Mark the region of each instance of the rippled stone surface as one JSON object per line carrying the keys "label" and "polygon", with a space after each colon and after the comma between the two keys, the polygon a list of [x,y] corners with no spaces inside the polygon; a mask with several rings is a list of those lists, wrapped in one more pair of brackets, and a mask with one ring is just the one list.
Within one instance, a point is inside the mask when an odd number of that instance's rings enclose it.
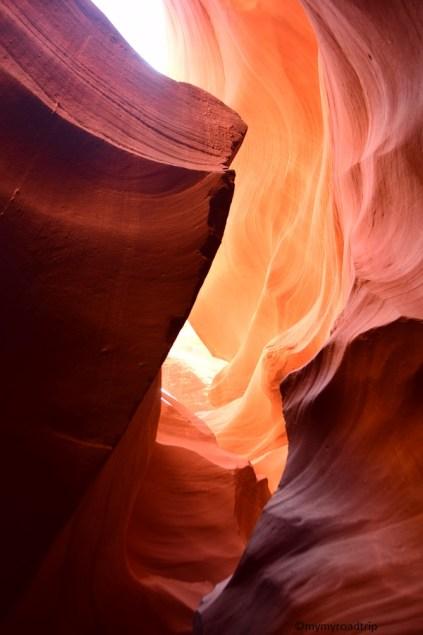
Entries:
{"label": "rippled stone surface", "polygon": [[423,439],[422,423],[423,398],[423,325],[414,321],[398,321],[364,334],[347,347],[342,363],[324,390],[306,406],[296,399],[304,384],[311,384],[324,370],[331,358],[331,349],[324,349],[306,369],[288,379],[282,387],[286,403],[285,414],[290,445],[287,464],[280,487],[266,507],[235,573],[217,599],[218,589],[203,601],[195,633],[294,634],[305,629],[304,624],[378,625],[373,632],[418,635],[423,630],[423,618],[420,599],[423,592],[423,560],[421,546],[423,531],[423,495],[421,485],[423,462],[420,449]]}
{"label": "rippled stone surface", "polygon": [[[189,312],[221,238],[233,191],[234,173],[226,169],[245,132],[245,125],[234,112],[200,89],[177,83],[155,72],[137,56],[90,2],[45,3],[21,0],[1,3],[0,44],[0,134],[2,149],[0,164],[1,332],[1,457],[0,604],[3,617],[15,606],[9,627],[22,632],[104,632],[102,615],[91,616],[95,604],[108,605],[107,576],[119,581],[117,592],[130,582],[137,585],[121,540],[153,446],[160,408],[160,386],[156,378],[172,343]],[[97,582],[105,562],[110,566],[102,583]],[[72,588],[73,571],[79,583]],[[83,608],[82,594],[91,607]]]}
{"label": "rippled stone surface", "polygon": [[[373,624],[384,635],[419,635],[422,631],[423,519],[421,444],[423,251],[421,158],[423,101],[421,67],[423,4],[418,0],[384,2],[363,0],[167,0],[174,54],[173,80],[157,74],[137,56],[89,1],[3,0],[0,9],[0,137],[0,207],[2,367],[0,389],[2,526],[0,532],[2,633],[59,635],[190,634],[197,603],[194,632],[221,635],[289,635],[314,624]],[[197,335],[173,348],[164,368],[165,391],[160,388],[160,368],[188,314]],[[237,170],[237,187],[226,224],[235,179],[230,164]]]}

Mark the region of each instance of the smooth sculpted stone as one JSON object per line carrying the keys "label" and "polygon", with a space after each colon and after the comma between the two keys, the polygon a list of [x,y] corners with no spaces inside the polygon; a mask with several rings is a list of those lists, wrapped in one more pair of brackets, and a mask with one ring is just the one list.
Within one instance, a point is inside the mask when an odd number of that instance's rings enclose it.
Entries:
{"label": "smooth sculpted stone", "polygon": [[[423,1],[419,0],[163,0],[169,11],[175,78],[201,87],[176,82],[151,70],[88,1],[3,0],[0,4],[0,251],[1,255],[0,490],[2,521],[0,532],[0,631],[7,634],[78,635],[190,635],[192,614],[202,594],[209,593],[198,609],[194,629],[207,635],[290,635],[324,625],[376,628],[381,635],[421,635],[423,594],[421,461],[423,261],[421,150],[423,115],[422,68]],[[182,341],[163,371],[172,395],[161,393],[159,369],[190,310],[190,323],[203,342]],[[225,229],[235,174],[228,169],[246,132],[242,120],[221,99],[248,121],[250,132],[234,163],[239,184]],[[266,478],[274,495],[253,529],[268,492]],[[194,349],[200,353],[201,368],[192,363]]]}
{"label": "smooth sculpted stone", "polygon": [[207,635],[294,635],[300,632],[316,632],[313,625],[347,625],[337,630],[356,632],[352,625],[361,624],[364,632],[374,632],[386,635],[420,635],[423,631],[423,555],[422,551],[423,521],[422,457],[423,367],[423,325],[415,321],[398,321],[366,333],[349,346],[335,375],[317,398],[304,406],[301,396],[304,383],[311,386],[331,363],[332,350],[324,349],[306,369],[288,379],[282,388],[286,404],[285,414],[290,445],[287,464],[280,488],[267,505],[235,573],[221,593],[216,589],[200,606],[195,633]]}
{"label": "smooth sculpted stone", "polygon": [[[67,547],[61,529],[70,537],[73,513],[91,483],[91,494],[79,507],[77,524],[111,526],[129,515],[117,493],[116,507],[108,508],[106,492],[119,491],[119,475],[125,471],[136,476],[126,495],[130,497],[137,490],[152,447],[159,414],[160,387],[155,378],[180,327],[186,319],[220,241],[233,191],[234,173],[226,170],[245,133],[245,125],[233,111],[202,90],[161,77],[136,55],[103,16],[89,1],[4,0],[0,7],[0,193],[1,309],[0,432],[0,501],[2,512],[0,535],[0,611],[3,617],[13,604],[21,632],[38,632],[35,616],[23,618],[18,603],[45,558],[58,569]],[[73,632],[71,626],[57,630],[52,612],[39,628],[41,633]],[[88,569],[94,567],[88,539],[77,548]],[[116,566],[130,576],[124,556]],[[128,434],[139,447],[131,448],[125,440]],[[106,632],[96,623],[88,632]]]}
{"label": "smooth sculpted stone", "polygon": [[[423,318],[423,256],[421,159],[423,119],[422,65],[423,1],[337,0],[166,0],[178,32],[174,76],[192,81],[222,98],[248,122],[249,134],[235,161],[238,183],[223,241],[189,319],[212,353],[228,361],[209,386],[210,404],[204,417],[223,447],[249,457],[258,473],[266,474],[272,490],[278,487],[287,447],[279,385],[290,374],[305,366],[328,342],[335,330],[345,345],[363,332],[401,317]],[[225,307],[225,320],[220,319],[222,302]]]}

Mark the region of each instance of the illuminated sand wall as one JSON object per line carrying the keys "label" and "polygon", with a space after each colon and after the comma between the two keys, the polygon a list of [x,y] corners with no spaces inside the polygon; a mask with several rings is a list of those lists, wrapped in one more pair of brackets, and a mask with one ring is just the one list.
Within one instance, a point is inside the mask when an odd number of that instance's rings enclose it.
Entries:
{"label": "illuminated sand wall", "polygon": [[2,632],[51,634],[184,633],[274,635],[296,633],[308,624],[368,624],[389,635],[418,635],[423,631],[422,490],[422,270],[422,70],[423,7],[418,0],[383,2],[316,0],[165,0],[169,37],[168,74],[181,84],[159,74],[141,60],[90,2],[3,1],[0,5],[2,163],[1,167],[2,331],[2,462],[1,596]]}

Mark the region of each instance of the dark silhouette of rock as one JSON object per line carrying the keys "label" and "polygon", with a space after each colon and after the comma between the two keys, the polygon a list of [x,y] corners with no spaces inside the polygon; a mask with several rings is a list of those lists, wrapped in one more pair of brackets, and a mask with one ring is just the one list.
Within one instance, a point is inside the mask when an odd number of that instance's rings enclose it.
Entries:
{"label": "dark silhouette of rock", "polygon": [[[0,489],[2,516],[0,535],[0,608],[3,615],[19,598],[89,486],[131,426],[147,428],[139,433],[144,442],[142,464],[150,453],[158,420],[146,412],[143,402],[178,331],[186,319],[221,238],[232,195],[234,174],[226,169],[245,132],[245,126],[235,113],[205,92],[159,75],[139,58],[91,3],[74,1],[64,3],[20,0],[0,3],[0,136],[2,149],[0,162],[1,346],[0,409],[1,414]],[[148,398],[159,405],[160,393],[156,382],[156,396]],[[141,409],[145,422],[136,413]]]}
{"label": "dark silhouette of rock", "polygon": [[423,365],[423,326],[417,321],[398,321],[367,333],[350,344],[336,373],[319,395],[305,406],[295,397],[304,384],[311,386],[328,365],[332,351],[325,348],[308,367],[288,379],[282,387],[289,442],[288,462],[279,489],[266,506],[240,563],[231,579],[219,596],[215,590],[200,606],[196,632],[205,634],[288,635],[307,631],[306,624],[376,625],[373,631],[389,635],[417,635],[423,631],[423,617],[420,600],[423,593],[423,556],[421,548],[423,529],[422,455]]}

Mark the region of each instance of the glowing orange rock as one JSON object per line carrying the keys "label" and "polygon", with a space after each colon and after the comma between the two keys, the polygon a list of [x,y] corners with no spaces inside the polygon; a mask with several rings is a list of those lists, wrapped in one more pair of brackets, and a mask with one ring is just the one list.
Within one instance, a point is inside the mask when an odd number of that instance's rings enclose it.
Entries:
{"label": "glowing orange rock", "polygon": [[[192,613],[200,597],[232,572],[268,493],[265,479],[256,479],[249,462],[276,490],[287,452],[283,399],[291,448],[281,487],[269,503],[231,580],[217,585],[201,605],[195,621],[198,633],[289,634],[297,623],[376,623],[388,635],[420,635],[423,629],[420,605],[422,519],[420,433],[423,294],[420,167],[422,111],[420,66],[423,11],[420,0],[403,3],[321,0],[168,0],[176,47],[174,76],[206,88],[241,113],[251,130],[235,162],[240,181],[221,247],[192,312],[190,321],[213,356],[199,372],[175,348],[163,372],[178,399],[160,393],[158,370],[191,307],[222,235],[233,188],[233,173],[226,171],[246,131],[236,113],[199,89],[158,76],[137,58],[91,5],[80,0],[47,7],[41,0],[6,1],[1,4],[1,209],[3,329],[1,497],[6,520],[0,536],[4,611],[14,605],[2,626],[11,633],[38,632],[45,634],[190,633]],[[210,386],[211,370],[221,368]]]}
{"label": "glowing orange rock", "polygon": [[326,341],[343,301],[342,270],[342,242],[338,234],[336,214],[331,199],[328,138],[325,134],[318,72],[316,39],[306,15],[297,1],[225,2],[192,0],[189,12],[183,0],[168,0],[168,5],[178,18],[173,20],[180,45],[173,75],[202,86],[236,109],[249,124],[248,134],[234,164],[240,177],[222,244],[190,317],[193,326],[213,354],[228,359],[228,364],[215,379],[210,389],[211,404],[205,419],[215,432],[220,444],[249,458],[258,472],[267,475],[273,490],[277,487],[286,455],[286,443],[279,384],[288,373],[307,363]]}
{"label": "glowing orange rock", "polygon": [[[290,64],[299,66],[286,82],[287,112],[280,92],[280,117],[272,117],[268,142],[256,143],[249,158],[238,154],[239,177],[267,147],[266,180],[258,178],[266,205],[258,214],[249,181],[244,187],[250,191],[252,205],[234,206],[222,247],[192,315],[192,322],[215,353],[220,342],[234,345],[220,352],[231,361],[212,386],[215,405],[228,400],[228,405],[206,414],[220,441],[248,455],[276,484],[275,465],[263,463],[266,448],[274,455],[281,440],[274,432],[283,426],[276,409],[278,381],[285,379],[282,388],[291,445],[281,487],[267,506],[234,576],[205,599],[198,616],[197,633],[292,633],[321,624],[346,625],[339,630],[353,630],[356,623],[369,623],[388,635],[417,634],[423,631],[421,603],[423,563],[421,557],[423,502],[421,494],[422,460],[415,448],[421,446],[423,331],[419,321],[396,321],[398,317],[423,318],[423,236],[421,218],[423,187],[419,177],[422,127],[421,56],[423,5],[419,2],[402,3],[336,2],[332,0],[304,0],[303,4],[319,45],[319,75],[310,52],[306,73],[300,73],[301,49],[288,46],[300,23],[306,52],[307,19],[293,3],[249,2],[204,2],[211,21],[203,26],[221,52],[222,67],[239,66],[238,82],[230,90],[222,73],[216,81],[216,95],[227,90],[228,99],[255,128],[241,106],[242,99],[258,119],[267,117],[270,110],[259,104],[263,91],[248,91],[247,84],[268,86],[263,102],[277,90]],[[239,332],[225,328],[216,311],[209,330],[206,314],[221,293],[239,318]],[[319,76],[323,125],[313,137],[304,122],[311,122],[320,108],[312,97]],[[261,255],[263,291],[256,302],[249,297],[247,281],[260,276],[255,261]],[[260,308],[282,298],[276,313],[280,321],[272,340],[272,310],[260,312]],[[260,364],[253,365],[256,328],[263,338]],[[279,177],[282,169],[299,180],[297,189]],[[243,333],[240,314],[249,315],[244,306],[252,306],[247,332]],[[291,91],[299,96],[297,121],[290,107]],[[289,151],[271,151],[282,133]],[[263,63],[281,54],[280,66],[266,70]],[[264,231],[269,218],[280,224],[280,233]],[[313,170],[312,156],[322,158]],[[227,291],[238,274],[238,286]],[[312,207],[304,205],[312,191]]]}
{"label": "glowing orange rock", "polygon": [[[182,0],[167,0],[177,45],[173,75],[196,83],[228,102],[249,124],[249,134],[235,161],[239,182],[222,244],[189,319],[212,353],[229,361],[210,386],[210,405],[204,418],[215,432],[220,444],[251,459],[257,471],[266,474],[273,489],[277,486],[287,448],[278,385],[290,373],[304,366],[328,342],[334,327],[347,343],[360,332],[403,316],[419,318],[423,315],[421,206],[422,188],[418,173],[422,121],[420,64],[422,18],[420,1],[413,0],[405,6],[390,5],[385,13],[379,4],[355,0],[342,7],[330,0],[321,2],[288,0],[280,3],[269,0],[193,0],[188,5]],[[397,61],[389,67],[385,61],[393,57]]]}

